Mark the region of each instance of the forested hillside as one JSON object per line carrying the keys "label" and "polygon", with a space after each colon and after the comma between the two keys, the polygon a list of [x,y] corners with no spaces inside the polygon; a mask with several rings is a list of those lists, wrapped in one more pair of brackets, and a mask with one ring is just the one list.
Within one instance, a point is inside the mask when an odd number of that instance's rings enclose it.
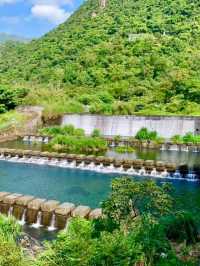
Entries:
{"label": "forested hillside", "polygon": [[36,104],[40,103],[44,105],[48,114],[53,114],[65,112],[82,112],[88,110],[93,113],[118,114],[173,114],[200,115],[200,5],[198,0],[107,0],[103,6],[104,1],[94,0],[88,0],[63,24],[40,39],[27,44],[18,44],[8,45],[1,50],[0,61],[0,84],[9,84],[14,87],[22,86],[31,90],[25,100],[28,104]]}

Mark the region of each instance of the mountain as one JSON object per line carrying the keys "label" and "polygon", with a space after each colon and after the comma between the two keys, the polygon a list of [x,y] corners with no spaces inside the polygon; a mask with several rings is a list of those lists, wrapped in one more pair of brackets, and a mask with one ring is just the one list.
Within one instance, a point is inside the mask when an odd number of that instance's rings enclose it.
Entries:
{"label": "mountain", "polygon": [[26,42],[30,41],[29,39],[22,37],[14,35],[12,35],[5,33],[0,33],[0,43],[4,43],[8,41],[12,41],[17,42],[15,41],[20,42]]}
{"label": "mountain", "polygon": [[117,114],[171,114],[200,115],[200,6],[198,1],[190,0],[88,0],[64,23],[38,40],[34,40],[27,44],[8,45],[1,50],[0,59],[0,80],[2,84],[9,83],[13,86],[22,85],[30,90],[25,102],[29,104],[41,104],[45,106],[46,113],[51,114],[67,112],[82,112],[88,110],[92,113]]}

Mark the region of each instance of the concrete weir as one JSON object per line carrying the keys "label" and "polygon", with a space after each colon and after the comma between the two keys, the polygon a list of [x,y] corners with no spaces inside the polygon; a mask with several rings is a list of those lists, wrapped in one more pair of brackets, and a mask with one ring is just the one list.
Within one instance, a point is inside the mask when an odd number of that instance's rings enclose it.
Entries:
{"label": "concrete weir", "polygon": [[78,217],[90,219],[96,219],[102,217],[102,213],[101,209],[96,209],[92,210],[89,206],[76,206],[72,203],[67,203],[67,202],[60,204],[60,202],[55,200],[48,200],[34,197],[29,195],[25,195],[14,193],[4,192],[0,192],[0,212],[5,215],[13,216],[22,224],[26,223],[31,226],[37,228],[42,226],[46,227],[49,231],[56,230],[60,230],[65,228],[68,220],[72,217]]}

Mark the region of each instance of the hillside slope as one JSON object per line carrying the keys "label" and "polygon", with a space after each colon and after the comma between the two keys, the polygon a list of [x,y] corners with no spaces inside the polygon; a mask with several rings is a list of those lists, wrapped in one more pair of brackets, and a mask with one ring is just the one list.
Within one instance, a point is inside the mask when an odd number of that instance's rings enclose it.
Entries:
{"label": "hillside slope", "polygon": [[25,102],[35,104],[42,103],[50,111],[55,109],[59,112],[75,111],[80,112],[89,109],[92,113],[119,114],[200,114],[200,6],[197,0],[107,0],[88,0],[66,22],[40,39],[25,45],[12,45],[4,47],[0,55],[0,83],[22,84],[32,89]]}
{"label": "hillside slope", "polygon": [[4,33],[0,33],[0,43],[4,43],[8,41],[21,42],[25,43],[30,41],[29,39],[22,37],[14,35],[12,35]]}

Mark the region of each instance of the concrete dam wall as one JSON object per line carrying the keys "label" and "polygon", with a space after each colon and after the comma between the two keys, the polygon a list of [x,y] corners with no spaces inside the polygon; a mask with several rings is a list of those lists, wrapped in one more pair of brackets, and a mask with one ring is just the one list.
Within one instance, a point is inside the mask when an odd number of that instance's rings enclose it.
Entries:
{"label": "concrete dam wall", "polygon": [[178,134],[183,135],[189,132],[196,134],[200,134],[200,117],[194,117],[162,116],[105,116],[101,115],[81,114],[68,114],[63,116],[62,121],[62,125],[67,125],[71,124],[78,128],[81,128],[85,130],[86,134],[90,134],[95,128],[100,130],[104,136],[111,136],[120,135],[126,137],[135,136],[138,131],[143,127],[145,127],[150,130],[157,131],[160,136],[167,138],[171,137]]}

